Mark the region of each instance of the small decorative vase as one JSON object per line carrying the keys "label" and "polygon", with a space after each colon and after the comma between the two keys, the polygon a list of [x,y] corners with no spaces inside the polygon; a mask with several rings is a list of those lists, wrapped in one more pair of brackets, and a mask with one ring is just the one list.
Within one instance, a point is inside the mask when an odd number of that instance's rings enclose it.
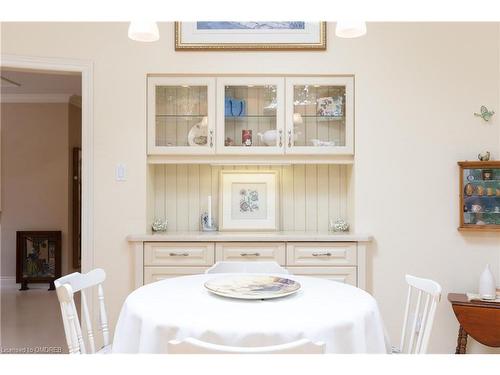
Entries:
{"label": "small decorative vase", "polygon": [[485,268],[480,277],[479,284],[479,294],[482,299],[496,299],[496,285],[494,277],[490,269],[489,263]]}
{"label": "small decorative vase", "polygon": [[215,219],[213,217],[210,224],[208,218],[208,213],[206,212],[202,214],[201,215],[200,219],[201,225],[201,230],[204,232],[214,232],[218,230]]}
{"label": "small decorative vase", "polygon": [[155,232],[166,232],[167,230],[167,220],[156,219],[153,223],[152,226],[152,231]]}

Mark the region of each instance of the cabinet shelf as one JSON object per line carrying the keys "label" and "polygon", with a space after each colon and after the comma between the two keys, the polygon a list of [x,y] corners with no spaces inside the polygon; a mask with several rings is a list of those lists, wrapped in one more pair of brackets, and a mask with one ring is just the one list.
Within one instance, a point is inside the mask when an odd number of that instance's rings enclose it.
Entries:
{"label": "cabinet shelf", "polygon": [[274,115],[251,115],[233,116],[225,116],[225,119],[234,120],[249,118],[276,118],[276,117],[275,113]]}
{"label": "cabinet shelf", "polygon": [[312,115],[301,115],[302,118],[310,119],[314,119],[318,121],[340,121],[345,120],[345,117],[343,116],[330,116]]}
{"label": "cabinet shelf", "polygon": [[163,114],[156,114],[156,117],[165,118],[200,118],[208,116],[205,114]]}
{"label": "cabinet shelf", "polygon": [[477,183],[481,183],[498,182],[496,181],[500,182],[500,179],[493,179],[487,180],[479,179],[475,179],[470,181],[468,180],[464,183],[470,183],[472,184]]}
{"label": "cabinet shelf", "polygon": [[464,199],[481,198],[499,198],[500,200],[500,196],[494,195],[496,194],[491,195],[487,195],[486,194],[482,195],[469,195],[464,197]]}

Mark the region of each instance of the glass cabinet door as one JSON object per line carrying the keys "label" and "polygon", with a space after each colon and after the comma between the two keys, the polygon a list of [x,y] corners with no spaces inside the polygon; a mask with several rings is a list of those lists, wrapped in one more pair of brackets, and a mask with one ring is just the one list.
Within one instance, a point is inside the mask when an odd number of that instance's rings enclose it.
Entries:
{"label": "glass cabinet door", "polygon": [[284,79],[272,77],[224,77],[217,79],[217,152],[223,154],[246,154],[250,153],[259,154],[270,154],[283,153],[284,141]]}
{"label": "glass cabinet door", "polygon": [[292,77],[286,79],[287,101],[287,107],[286,152],[300,154],[353,154],[354,150],[353,144],[354,136],[353,107],[353,77]]}
{"label": "glass cabinet door", "polygon": [[500,162],[460,162],[461,170],[460,183],[462,187],[461,198],[461,210],[460,229],[472,230],[477,229],[482,230],[487,229],[500,230]]}
{"label": "glass cabinet door", "polygon": [[179,153],[192,154],[212,154],[215,149],[214,118],[215,106],[215,79],[211,78],[177,77],[148,77],[148,153],[151,155]]}

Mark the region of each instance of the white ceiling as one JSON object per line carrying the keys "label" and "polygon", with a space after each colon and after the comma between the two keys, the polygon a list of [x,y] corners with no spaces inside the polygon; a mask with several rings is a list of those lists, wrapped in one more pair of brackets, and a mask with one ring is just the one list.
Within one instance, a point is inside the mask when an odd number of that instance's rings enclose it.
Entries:
{"label": "white ceiling", "polygon": [[2,94],[58,94],[81,95],[81,76],[79,73],[31,71],[11,70],[4,68],[0,70],[0,75],[12,81],[19,83],[21,87],[4,87],[2,84],[1,91]]}

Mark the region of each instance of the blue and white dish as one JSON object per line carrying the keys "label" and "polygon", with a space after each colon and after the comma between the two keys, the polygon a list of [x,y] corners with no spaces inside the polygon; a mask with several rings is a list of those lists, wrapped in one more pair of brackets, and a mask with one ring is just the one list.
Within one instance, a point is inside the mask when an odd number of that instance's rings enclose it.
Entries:
{"label": "blue and white dish", "polygon": [[207,281],[204,285],[207,290],[217,295],[230,298],[250,300],[280,298],[297,292],[301,287],[300,283],[293,280],[277,276],[261,275],[232,275],[230,276],[223,276]]}

